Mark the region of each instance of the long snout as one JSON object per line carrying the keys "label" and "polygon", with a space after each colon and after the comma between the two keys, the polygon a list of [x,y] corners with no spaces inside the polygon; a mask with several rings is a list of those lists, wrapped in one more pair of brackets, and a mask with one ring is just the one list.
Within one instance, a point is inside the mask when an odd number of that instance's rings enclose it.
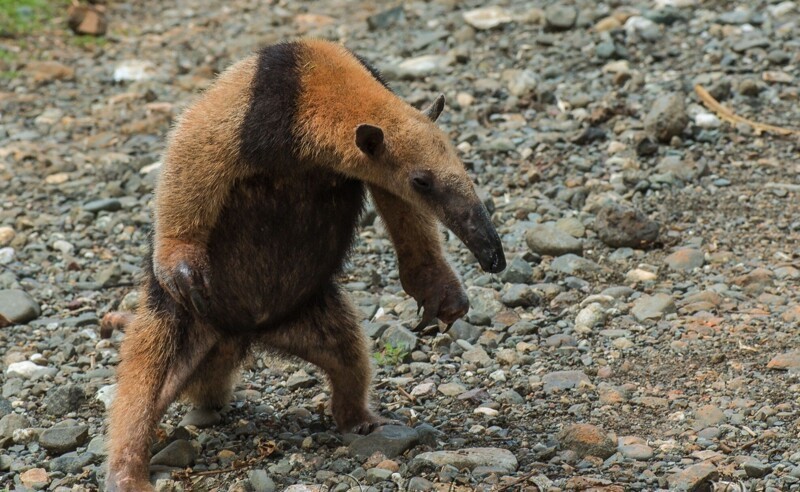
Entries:
{"label": "long snout", "polygon": [[482,269],[491,273],[498,273],[504,270],[506,266],[506,261],[500,238],[483,203],[475,195],[474,199],[462,200],[448,200],[449,203],[444,206],[442,221],[466,246],[477,259]]}

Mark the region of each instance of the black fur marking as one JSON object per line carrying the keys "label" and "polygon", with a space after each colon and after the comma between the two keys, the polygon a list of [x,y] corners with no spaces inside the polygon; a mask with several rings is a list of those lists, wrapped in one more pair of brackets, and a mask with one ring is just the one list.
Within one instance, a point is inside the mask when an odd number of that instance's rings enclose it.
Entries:
{"label": "black fur marking", "polygon": [[189,318],[189,312],[174,300],[170,295],[161,285],[157,279],[154,272],[154,232],[149,233],[149,247],[144,260],[144,264],[142,282],[146,292],[146,298],[147,308],[155,314],[172,319],[176,319],[185,320]]}
{"label": "black fur marking", "polygon": [[301,90],[300,67],[302,45],[295,42],[269,46],[259,50],[256,70],[251,85],[251,102],[240,131],[241,144],[241,154],[247,162],[255,166],[267,164],[284,167],[291,166],[296,162],[294,148],[293,130],[297,111],[297,101]]}
{"label": "black fur marking", "polygon": [[352,53],[358,60],[371,74],[371,75],[387,89],[393,92],[391,88],[388,83],[380,72],[369,62],[365,59],[359,55]]}

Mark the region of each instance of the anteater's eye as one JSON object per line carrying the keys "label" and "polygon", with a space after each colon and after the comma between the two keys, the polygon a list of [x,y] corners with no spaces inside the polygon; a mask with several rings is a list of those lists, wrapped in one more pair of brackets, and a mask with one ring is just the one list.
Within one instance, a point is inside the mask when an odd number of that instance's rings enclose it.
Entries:
{"label": "anteater's eye", "polygon": [[427,171],[416,171],[411,174],[411,183],[413,188],[417,191],[422,193],[429,192],[433,189],[433,177],[431,173]]}

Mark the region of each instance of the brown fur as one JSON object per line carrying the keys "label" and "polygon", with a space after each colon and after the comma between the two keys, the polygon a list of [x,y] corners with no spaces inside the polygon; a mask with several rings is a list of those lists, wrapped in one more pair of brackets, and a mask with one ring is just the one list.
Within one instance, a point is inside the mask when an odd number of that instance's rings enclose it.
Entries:
{"label": "brown fur", "polygon": [[[276,105],[252,106],[265,88],[252,85],[263,75],[262,58],[252,57],[233,65],[183,116],[171,136],[156,194],[153,255],[147,267],[138,313],[127,328],[121,351],[118,393],[111,410],[108,490],[149,490],[147,460],[153,429],[171,401],[181,393],[197,406],[219,408],[228,400],[241,361],[253,346],[301,358],[325,370],[332,390],[331,407],[337,426],[344,431],[367,432],[385,421],[370,410],[367,398],[371,376],[368,346],[355,311],[334,281],[351,245],[366,183],[397,248],[402,285],[430,314],[450,323],[467,312],[467,297],[441,249],[437,218],[452,228],[457,225],[467,241],[483,229],[486,237],[473,240],[496,258],[491,268],[505,265],[498,239],[456,154],[443,133],[425,116],[384,88],[360,61],[342,47],[321,40],[279,47],[279,56],[295,53],[300,90],[291,116],[296,124],[291,128],[292,156],[249,154],[247,138],[259,138],[259,118]],[[356,145],[356,128],[363,124],[379,127],[382,137],[372,156]],[[421,195],[409,179],[416,171],[430,174],[437,182],[435,199]],[[252,147],[271,149],[272,142],[257,141]]]}

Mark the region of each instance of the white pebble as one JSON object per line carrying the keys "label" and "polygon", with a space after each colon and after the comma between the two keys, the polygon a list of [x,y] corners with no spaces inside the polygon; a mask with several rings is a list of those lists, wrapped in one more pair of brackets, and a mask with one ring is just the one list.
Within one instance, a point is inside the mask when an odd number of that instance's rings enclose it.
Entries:
{"label": "white pebble", "polygon": [[591,303],[581,310],[576,317],[574,330],[580,334],[586,334],[591,333],[593,328],[598,325],[602,325],[605,321],[606,315],[605,310],[601,304],[597,303]]}
{"label": "white pebble", "polygon": [[507,380],[504,370],[498,369],[490,374],[490,378],[495,381],[502,382],[508,381]]}
{"label": "white pebble", "polygon": [[481,415],[485,415],[489,417],[495,417],[499,415],[499,411],[488,407],[478,407],[472,412],[475,414]]}
{"label": "white pebble", "polygon": [[700,113],[695,116],[695,123],[698,127],[703,128],[717,128],[721,125],[721,121],[716,115],[709,113]]}
{"label": "white pebble", "polygon": [[10,263],[13,259],[15,255],[15,250],[9,246],[5,248],[0,248],[0,264],[4,265]]}
{"label": "white pebble", "polygon": [[650,281],[657,279],[657,274],[641,269],[635,269],[630,271],[626,275],[626,282],[630,283]]}
{"label": "white pebble", "polygon": [[54,375],[57,373],[57,369],[50,367],[43,367],[31,361],[24,361],[10,364],[6,370],[6,374],[8,378],[17,377],[24,379],[37,379],[43,376],[50,375]]}
{"label": "white pebble", "polygon": [[60,239],[53,242],[52,247],[55,250],[59,251],[63,254],[71,254],[74,249],[73,245],[67,241]]}
{"label": "white pebble", "polygon": [[107,410],[109,409],[116,395],[117,389],[117,384],[107,385],[100,388],[97,392],[95,398],[103,403]]}

